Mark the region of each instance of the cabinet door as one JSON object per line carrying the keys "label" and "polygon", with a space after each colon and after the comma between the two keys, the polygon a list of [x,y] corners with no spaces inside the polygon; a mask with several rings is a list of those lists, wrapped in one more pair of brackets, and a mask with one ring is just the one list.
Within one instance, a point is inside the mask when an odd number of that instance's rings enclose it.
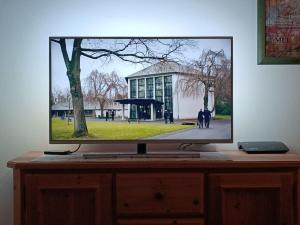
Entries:
{"label": "cabinet door", "polygon": [[204,225],[204,223],[203,219],[199,218],[200,219],[128,219],[118,220],[118,225],[175,225]]}
{"label": "cabinet door", "polygon": [[293,225],[293,173],[241,173],[239,174],[215,174],[209,175],[209,215],[208,220],[210,225]]}
{"label": "cabinet door", "polygon": [[105,174],[40,174],[38,175],[27,175],[25,179],[26,184],[25,197],[25,217],[26,225],[112,225],[111,200],[111,183],[112,185],[111,175]]}

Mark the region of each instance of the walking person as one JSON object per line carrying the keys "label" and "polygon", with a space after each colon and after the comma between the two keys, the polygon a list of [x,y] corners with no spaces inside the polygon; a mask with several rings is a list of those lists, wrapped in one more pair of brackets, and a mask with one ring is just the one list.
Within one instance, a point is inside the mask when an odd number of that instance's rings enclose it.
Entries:
{"label": "walking person", "polygon": [[197,120],[199,128],[203,128],[204,113],[203,112],[201,108],[200,111],[199,110]]}
{"label": "walking person", "polygon": [[164,111],[164,116],[165,124],[169,123],[168,122],[169,114],[167,110]]}
{"label": "walking person", "polygon": [[114,109],[111,114],[112,120],[113,122],[114,120],[114,118],[115,114]]}
{"label": "walking person", "polygon": [[209,128],[211,116],[211,111],[209,111],[206,107],[203,113],[204,114],[205,128]]}
{"label": "walking person", "polygon": [[173,114],[172,110],[169,114],[169,120],[170,124],[174,122]]}
{"label": "walking person", "polygon": [[137,112],[138,116],[138,122],[139,124],[142,117],[142,112],[139,108],[138,110],[138,114]]}
{"label": "walking person", "polygon": [[106,121],[108,121],[109,115],[108,111],[106,111],[105,117]]}

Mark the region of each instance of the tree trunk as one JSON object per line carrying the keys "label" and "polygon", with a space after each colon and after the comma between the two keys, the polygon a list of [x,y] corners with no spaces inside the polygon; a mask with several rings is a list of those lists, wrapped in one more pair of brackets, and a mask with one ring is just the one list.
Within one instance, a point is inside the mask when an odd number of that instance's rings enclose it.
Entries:
{"label": "tree trunk", "polygon": [[70,63],[70,67],[68,69],[67,74],[69,79],[71,96],[72,96],[72,100],[74,116],[74,131],[72,136],[75,137],[87,136],[88,135],[88,131],[86,123],[85,115],[84,111],[83,96],[81,87],[80,74],[80,48],[81,40],[79,39],[75,39],[73,48],[72,59]]}
{"label": "tree trunk", "polygon": [[104,117],[104,106],[105,104],[104,103],[100,103],[101,116]]}
{"label": "tree trunk", "polygon": [[86,124],[86,122],[84,110],[83,97],[81,89],[80,76],[80,71],[79,71],[74,74],[69,75],[70,84],[70,88],[72,97],[72,101],[74,114],[74,131],[72,136],[75,137],[87,136],[88,132]]}
{"label": "tree trunk", "polygon": [[204,100],[204,109],[208,109],[208,95],[209,89],[206,85],[205,87]]}
{"label": "tree trunk", "polygon": [[104,115],[104,103],[100,100],[102,99],[98,98],[98,101],[100,109],[101,116],[103,119]]}

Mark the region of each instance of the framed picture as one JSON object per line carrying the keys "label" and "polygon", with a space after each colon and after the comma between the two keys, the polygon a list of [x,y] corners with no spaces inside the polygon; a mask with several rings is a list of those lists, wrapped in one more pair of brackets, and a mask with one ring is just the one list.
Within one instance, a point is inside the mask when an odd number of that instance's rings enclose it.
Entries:
{"label": "framed picture", "polygon": [[300,0],[258,0],[258,64],[300,64]]}

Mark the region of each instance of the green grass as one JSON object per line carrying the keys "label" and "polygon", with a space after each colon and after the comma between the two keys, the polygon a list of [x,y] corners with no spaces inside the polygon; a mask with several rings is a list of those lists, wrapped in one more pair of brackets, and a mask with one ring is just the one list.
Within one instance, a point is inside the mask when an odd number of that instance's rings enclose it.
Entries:
{"label": "green grass", "polygon": [[68,125],[66,120],[62,120],[57,118],[52,118],[52,136],[53,140],[81,139],[112,140],[133,140],[150,137],[171,132],[193,127],[193,126],[174,124],[145,123],[130,123],[105,122],[89,121],[87,123],[89,133],[89,137],[72,138],[73,128],[73,122]]}
{"label": "green grass", "polygon": [[231,115],[226,115],[216,114],[213,118],[216,120],[230,120],[231,119]]}

